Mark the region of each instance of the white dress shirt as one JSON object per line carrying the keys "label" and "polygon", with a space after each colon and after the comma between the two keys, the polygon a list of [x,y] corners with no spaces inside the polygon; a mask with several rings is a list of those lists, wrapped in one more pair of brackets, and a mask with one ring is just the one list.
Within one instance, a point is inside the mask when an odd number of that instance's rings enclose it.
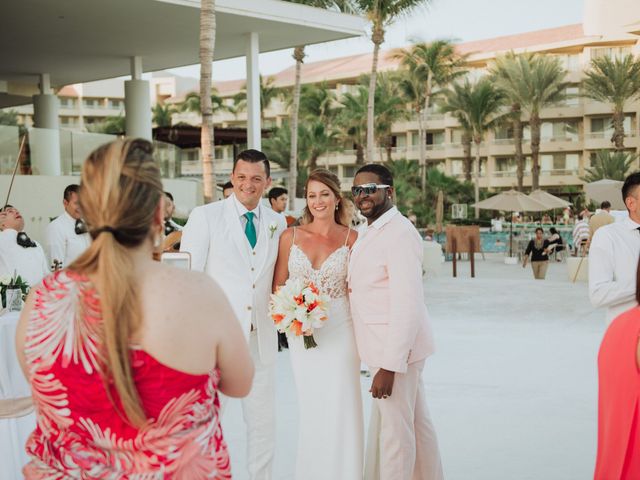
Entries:
{"label": "white dress shirt", "polygon": [[17,244],[17,239],[18,231],[11,229],[6,229],[0,232],[0,276],[13,276],[15,272],[23,278],[29,286],[33,286],[39,283],[50,271],[44,251],[38,242],[36,242],[36,247],[25,248]]}
{"label": "white dress shirt", "polygon": [[592,304],[597,307],[603,306],[608,307],[606,319],[608,324],[621,313],[637,305],[636,296],[636,276],[640,251],[640,225],[629,218],[622,221],[603,226],[597,230],[592,239],[589,255],[589,295]]}
{"label": "white dress shirt", "polygon": [[255,227],[256,233],[256,241],[260,233],[260,219],[261,203],[259,202],[257,207],[251,211],[246,208],[237,198],[233,193],[231,198],[233,198],[236,209],[240,218],[241,224],[244,232],[246,228],[247,223],[247,219],[244,215],[248,212],[254,213],[253,222]]}
{"label": "white dress shirt", "polygon": [[90,235],[86,233],[80,235],[75,233],[76,220],[65,211],[49,224],[46,229],[46,244],[49,255],[49,261],[52,266],[55,259],[62,263],[62,267],[67,267],[79,256],[87,249],[90,244]]}

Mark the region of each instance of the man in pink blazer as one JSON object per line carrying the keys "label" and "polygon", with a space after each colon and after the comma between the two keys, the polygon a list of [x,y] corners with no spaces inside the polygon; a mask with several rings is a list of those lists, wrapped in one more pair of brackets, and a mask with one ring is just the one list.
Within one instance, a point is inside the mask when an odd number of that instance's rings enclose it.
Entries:
{"label": "man in pink blazer", "polygon": [[425,360],[434,350],[433,339],[424,298],[422,278],[422,241],[414,226],[393,206],[393,179],[389,170],[380,164],[369,164],[360,168],[355,176],[352,191],[355,203],[368,222],[352,251],[348,273],[349,293],[355,334],[360,357],[370,368],[373,378],[370,391],[374,399],[368,442],[365,475],[365,480],[441,480],[443,475],[436,435],[428,413],[422,376]]}

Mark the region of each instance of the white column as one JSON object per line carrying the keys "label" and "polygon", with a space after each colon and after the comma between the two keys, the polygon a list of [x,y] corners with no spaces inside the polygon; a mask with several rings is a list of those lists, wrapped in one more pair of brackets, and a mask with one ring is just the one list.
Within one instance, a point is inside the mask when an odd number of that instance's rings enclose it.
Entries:
{"label": "white column", "polygon": [[44,175],[61,175],[60,153],[59,110],[59,102],[57,97],[51,89],[49,74],[40,74],[40,94],[33,96],[34,114],[34,129],[31,130],[29,139],[32,167],[35,174]]}
{"label": "white column", "polygon": [[253,32],[247,35],[246,54],[247,86],[247,143],[249,148],[261,150],[261,129],[260,106],[260,89],[259,66],[259,37],[257,33]]}
{"label": "white column", "polygon": [[149,82],[141,79],[142,73],[142,64],[141,57],[131,57],[131,71],[132,79],[125,81],[125,128],[127,136],[152,140],[152,130],[150,96],[150,89]]}

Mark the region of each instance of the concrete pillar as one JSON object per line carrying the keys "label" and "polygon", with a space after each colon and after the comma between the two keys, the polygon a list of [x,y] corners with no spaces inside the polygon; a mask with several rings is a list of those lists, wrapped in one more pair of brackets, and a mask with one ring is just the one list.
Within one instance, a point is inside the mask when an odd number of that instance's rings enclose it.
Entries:
{"label": "concrete pillar", "polygon": [[29,141],[32,167],[35,174],[46,175],[61,175],[60,153],[59,110],[59,102],[57,97],[51,89],[49,74],[41,74],[40,79],[40,94],[33,96],[34,114],[34,128],[30,132]]}
{"label": "concrete pillar", "polygon": [[140,56],[131,58],[131,70],[132,80],[125,81],[125,129],[127,137],[143,138],[152,141],[152,117],[150,101],[150,89],[149,82],[141,79],[142,73],[142,64]]}
{"label": "concrete pillar", "polygon": [[260,105],[260,92],[259,61],[259,37],[257,33],[253,32],[247,35],[246,52],[247,88],[247,148],[261,150],[261,128]]}

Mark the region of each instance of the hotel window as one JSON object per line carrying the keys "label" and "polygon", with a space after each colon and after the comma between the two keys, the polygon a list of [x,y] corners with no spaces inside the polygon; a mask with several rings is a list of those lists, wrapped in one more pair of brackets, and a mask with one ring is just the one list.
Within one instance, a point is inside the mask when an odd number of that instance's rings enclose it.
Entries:
{"label": "hotel window", "polygon": [[561,153],[557,153],[555,154],[544,154],[540,156],[540,162],[541,170],[549,172],[558,171],[577,171],[579,166],[579,153],[573,153],[567,154]]}
{"label": "hotel window", "polygon": [[628,54],[633,53],[630,46],[625,47],[598,48],[593,48],[591,52],[591,58],[593,59],[602,57],[606,56],[612,58],[612,59],[621,58]]}
{"label": "hotel window", "polygon": [[567,106],[575,106],[579,105],[580,101],[579,93],[580,93],[579,87],[575,86],[565,88],[565,98],[563,104]]}
{"label": "hotel window", "polygon": [[501,157],[503,158],[498,157],[495,161],[496,171],[499,172],[516,172],[517,168],[516,161],[514,157]]}
{"label": "hotel window", "polygon": [[359,166],[355,165],[344,165],[343,167],[344,177],[347,178],[351,178],[355,177],[355,174]]}
{"label": "hotel window", "polygon": [[115,99],[109,99],[108,102],[108,108],[118,110],[123,110],[124,108],[124,102],[123,100]]}
{"label": "hotel window", "polygon": [[580,59],[578,54],[568,54],[566,55],[560,55],[558,56],[560,59],[564,68],[570,72],[574,71],[578,71],[580,68]]}
{"label": "hotel window", "polygon": [[438,145],[443,144],[445,139],[444,132],[445,131],[441,131],[437,132],[427,132],[426,135],[426,144],[429,145]]}
{"label": "hotel window", "polygon": [[462,143],[463,130],[461,129],[455,129],[451,130],[451,143],[455,144],[459,144]]}
{"label": "hotel window", "polygon": [[338,166],[329,166],[328,169],[329,171],[337,176],[339,176],[339,171]]}
{"label": "hotel window", "polygon": [[462,160],[452,160],[451,163],[451,174],[454,176],[463,175],[464,173],[464,161]]}
{"label": "hotel window", "polygon": [[100,108],[101,106],[101,100],[97,99],[88,99],[84,98],[82,102],[84,107],[88,109],[93,109]]}
{"label": "hotel window", "polygon": [[495,130],[495,139],[498,140],[510,140],[514,139],[514,131],[512,127],[500,127]]}
{"label": "hotel window", "polygon": [[[611,117],[599,117],[591,119],[591,133],[602,133],[602,136],[605,137],[613,134],[613,128],[612,121]],[[631,131],[631,127],[632,115],[626,115],[624,119],[623,125],[625,134],[629,134]]]}
{"label": "hotel window", "polygon": [[75,108],[75,100],[74,98],[66,97],[61,97],[59,98],[60,104],[60,108],[66,109],[70,109]]}
{"label": "hotel window", "polygon": [[403,148],[406,147],[407,143],[407,139],[406,135],[400,135],[396,136],[397,147]]}

